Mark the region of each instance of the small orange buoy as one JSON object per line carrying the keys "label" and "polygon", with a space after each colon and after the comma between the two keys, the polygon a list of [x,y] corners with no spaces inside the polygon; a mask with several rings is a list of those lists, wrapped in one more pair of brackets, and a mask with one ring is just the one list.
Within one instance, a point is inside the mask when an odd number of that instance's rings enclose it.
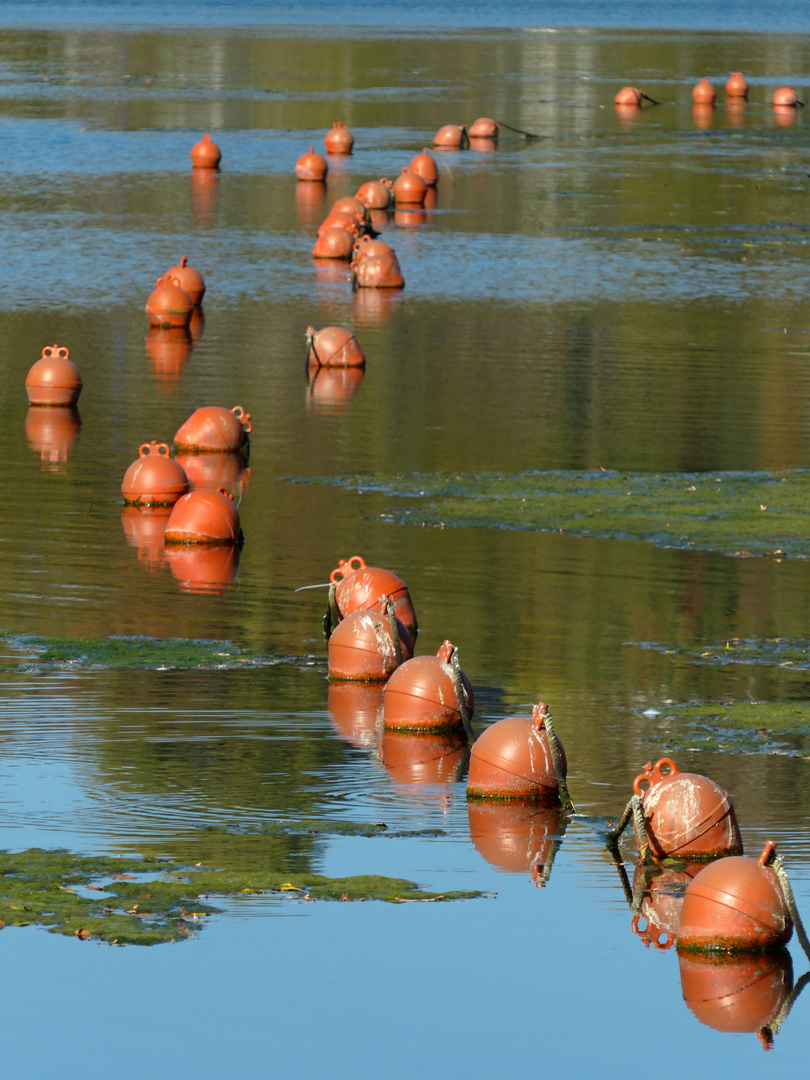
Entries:
{"label": "small orange buoy", "polygon": [[693,859],[711,859],[742,852],[742,843],[734,810],[727,793],[713,781],[701,775],[680,772],[672,760],[665,758],[653,765],[649,762],[634,782],[634,793],[641,798],[644,824],[651,855],[656,858],[675,857]]}
{"label": "small orange buoy", "polygon": [[345,560],[339,560],[339,565],[330,573],[330,582],[334,587],[334,598],[337,608],[338,618],[345,618],[354,611],[375,608],[381,595],[387,595],[393,604],[395,614],[412,634],[417,630],[417,619],[407,586],[403,580],[387,569],[376,567],[369,567],[361,556],[353,556]]}
{"label": "small orange buoy", "polygon": [[788,87],[782,87],[775,92],[773,102],[774,106],[785,107],[796,107],[801,104],[797,94],[794,90]]}
{"label": "small orange buoy", "polygon": [[218,169],[222,157],[220,149],[216,143],[212,140],[210,134],[205,134],[202,139],[193,146],[190,153],[193,167],[200,168]]}
{"label": "small orange buoy", "polygon": [[312,257],[317,258],[350,260],[353,246],[357,231],[351,232],[341,226],[334,226],[326,229],[318,235],[312,250]]}
{"label": "small orange buoy", "polygon": [[355,197],[366,207],[371,210],[386,210],[391,201],[393,185],[391,181],[386,178],[382,178],[377,181],[369,181],[363,184],[358,190]]}
{"label": "small orange buoy", "polygon": [[748,952],[761,951],[786,944],[791,936],[793,926],[783,891],[775,870],[767,865],[775,851],[775,845],[769,840],[758,860],[740,856],[721,858],[705,867],[688,886],[685,893],[677,944],[678,950],[708,952]]}
{"label": "small orange buoy", "polygon": [[401,174],[394,182],[393,188],[395,200],[397,207],[401,204],[422,205],[427,191],[427,185],[419,173],[407,166],[401,169]]}
{"label": "small orange buoy", "polygon": [[357,286],[361,288],[394,288],[398,289],[404,287],[404,279],[394,249],[376,256],[369,256],[352,262],[351,268],[354,273]]}
{"label": "small orange buoy", "polygon": [[340,227],[345,229],[354,236],[360,235],[359,234],[362,223],[356,215],[343,211],[331,211],[318,228],[317,235],[321,235],[325,231],[330,228]]}
{"label": "small orange buoy", "polygon": [[354,142],[354,138],[344,122],[340,121],[336,121],[324,139],[325,147],[328,153],[339,155],[346,155],[351,154]]}
{"label": "small orange buoy", "polygon": [[735,100],[747,100],[749,89],[749,85],[742,72],[733,72],[726,83],[726,90],[727,98]]}
{"label": "small orange buoy", "polygon": [[499,125],[495,120],[484,117],[476,120],[468,129],[468,134],[471,139],[474,138],[497,139],[499,136]]}
{"label": "small orange buoy", "polygon": [[330,213],[341,212],[346,212],[355,215],[360,223],[364,222],[366,218],[366,208],[363,202],[355,196],[346,196],[340,198],[335,201],[331,208]]}
{"label": "small orange buoy", "polygon": [[239,515],[231,497],[224,491],[197,490],[184,495],[175,503],[166,526],[164,540],[165,544],[190,545],[204,544],[212,545],[241,543],[242,539]]}
{"label": "small orange buoy", "polygon": [[156,287],[149,297],[145,307],[151,326],[164,327],[185,327],[189,324],[194,307],[192,300],[181,286],[178,278],[167,275],[157,280]]}
{"label": "small orange buoy", "polygon": [[69,358],[69,349],[55,344],[42,349],[41,358],[33,364],[26,377],[25,385],[30,405],[61,406],[76,405],[82,389],[82,379],[77,367]]}
{"label": "small orange buoy", "polygon": [[366,364],[364,354],[353,334],[345,328],[330,326],[317,330],[312,326],[308,326],[306,334],[307,346],[307,362],[310,367],[362,367]]}
{"label": "small orange buoy", "polygon": [[[541,702],[534,707],[531,717],[508,717],[497,722],[483,732],[472,746],[467,792],[468,799],[489,799],[512,800],[529,803],[560,802],[561,788],[547,729],[548,706]],[[567,775],[567,764],[563,747],[557,739],[562,779]]]}
{"label": "small orange buoy", "polygon": [[433,140],[433,144],[435,148],[444,149],[463,149],[467,147],[469,142],[467,130],[464,125],[458,125],[448,124],[441,127],[437,132]]}
{"label": "small orange buoy", "polygon": [[421,177],[427,186],[432,187],[437,185],[439,178],[438,166],[435,159],[430,155],[427,148],[424,148],[421,153],[417,154],[411,161],[409,167]]}
{"label": "small orange buoy", "polygon": [[234,578],[239,565],[240,551],[239,543],[193,544],[191,545],[169,545],[164,547],[164,554],[173,575],[184,591],[195,593],[223,593]]}
{"label": "small orange buoy", "polygon": [[188,265],[187,256],[182,256],[178,265],[170,268],[163,276],[177,279],[181,288],[190,296],[193,306],[200,306],[205,292],[205,283],[201,274],[194,268]]}
{"label": "small orange buoy", "polygon": [[230,453],[240,449],[248,442],[248,435],[252,428],[249,414],[240,406],[235,406],[230,410],[217,406],[208,406],[196,410],[177,431],[174,438],[175,450],[190,453]]}
{"label": "small orange buoy", "polygon": [[630,106],[640,108],[642,104],[643,92],[637,88],[625,86],[614,96],[614,104],[620,106]]}
{"label": "small orange buoy", "polygon": [[129,466],[122,481],[122,493],[126,503],[147,506],[172,505],[189,490],[189,481],[182,467],[170,457],[170,449],[167,443],[158,443],[154,440],[140,446],[138,459]]}
{"label": "small orange buoy", "polygon": [[325,158],[320,154],[314,151],[314,147],[310,146],[309,151],[300,157],[296,163],[295,169],[298,179],[304,181],[324,181],[328,171],[328,165]]}
{"label": "small orange buoy", "polygon": [[692,99],[695,104],[714,104],[716,97],[716,92],[714,88],[704,76],[692,89]]}
{"label": "small orange buoy", "polygon": [[406,627],[398,620],[394,619],[399,641],[393,637],[390,616],[379,611],[363,610],[354,612],[338,624],[328,641],[328,659],[329,675],[331,679],[368,682],[383,681],[389,678],[399,665],[412,656],[413,649],[412,640]]}
{"label": "small orange buoy", "polygon": [[473,692],[467,676],[458,668],[458,676],[451,662],[455,649],[451,642],[445,641],[435,656],[416,657],[407,661],[392,675],[386,687],[383,700],[383,722],[385,728],[401,731],[432,732],[462,729],[473,712]]}
{"label": "small orange buoy", "polygon": [[793,969],[790,954],[784,947],[765,954],[733,955],[721,958],[693,953],[680,954],[679,961],[682,992],[686,1005],[701,1023],[718,1031],[730,1033],[757,1033],[765,1049],[770,1049],[773,1039],[771,1028],[787,1001],[793,986]]}

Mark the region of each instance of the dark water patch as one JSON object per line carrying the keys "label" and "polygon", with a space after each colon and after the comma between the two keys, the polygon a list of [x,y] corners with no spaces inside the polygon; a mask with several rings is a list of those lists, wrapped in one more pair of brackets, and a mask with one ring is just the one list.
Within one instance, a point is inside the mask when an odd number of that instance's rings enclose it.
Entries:
{"label": "dark water patch", "polygon": [[368,823],[345,820],[327,820],[311,818],[265,822],[258,826],[237,824],[206,825],[203,830],[207,833],[245,835],[265,835],[274,836],[287,835],[372,837],[381,836],[389,838],[418,837],[439,837],[447,835],[445,830],[436,828],[414,829],[389,829],[385,823]]}
{"label": "dark water patch", "polygon": [[720,642],[707,645],[683,646],[674,647],[654,642],[639,642],[640,647],[670,655],[684,657],[695,663],[714,665],[765,665],[804,670],[810,668],[810,640],[795,638],[747,639],[731,638]]}

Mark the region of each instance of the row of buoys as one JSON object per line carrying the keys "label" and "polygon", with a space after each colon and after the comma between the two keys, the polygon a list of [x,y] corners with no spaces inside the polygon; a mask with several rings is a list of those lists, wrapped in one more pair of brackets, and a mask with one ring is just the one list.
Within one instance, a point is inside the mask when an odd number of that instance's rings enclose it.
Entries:
{"label": "row of buoys", "polygon": [[[749,85],[742,72],[733,72],[726,84],[726,98],[729,103],[740,104],[748,101]],[[620,107],[640,108],[645,100],[653,104],[659,104],[640,89],[630,86],[625,86],[616,93],[613,104]],[[691,90],[692,102],[697,105],[714,105],[717,97],[716,88],[704,76]],[[781,87],[774,92],[773,103],[775,108],[795,108],[803,105],[794,89],[787,87]]]}

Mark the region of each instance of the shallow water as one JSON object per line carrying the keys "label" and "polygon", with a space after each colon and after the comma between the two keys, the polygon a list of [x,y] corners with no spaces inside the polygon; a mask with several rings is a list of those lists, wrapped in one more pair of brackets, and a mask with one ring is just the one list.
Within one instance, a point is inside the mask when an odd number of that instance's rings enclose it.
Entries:
{"label": "shallow water", "polygon": [[[806,729],[755,734],[706,726],[704,705],[807,702],[806,664],[722,661],[725,641],[788,639],[806,656],[809,563],[665,549],[643,541],[494,528],[397,525],[387,494],[289,481],[357,474],[610,469],[638,473],[806,468],[809,456],[807,118],[781,128],[767,101],[778,84],[802,85],[810,26],[802,12],[746,4],[621,13],[594,2],[576,11],[581,28],[539,32],[566,22],[555,6],[510,7],[508,18],[476,4],[398,12],[385,28],[367,5],[321,6],[308,26],[287,6],[208,4],[182,33],[180,8],[160,27],[153,5],[7,4],[0,13],[0,131],[4,147],[0,252],[0,454],[5,466],[0,541],[0,629],[19,635],[225,639],[259,651],[272,664],[244,670],[150,665],[121,670],[39,662],[13,641],[0,641],[0,849],[64,846],[81,853],[145,853],[216,865],[261,865],[270,851],[292,877],[376,873],[413,879],[433,890],[481,889],[488,898],[449,904],[341,904],[252,896],[229,899],[192,942],[115,950],[26,928],[0,934],[8,985],[6,1059],[20,1075],[83,1075],[99,1069],[213,1077],[251,1070],[482,1076],[529,1067],[618,1075],[641,1031],[659,1032],[677,1054],[656,1063],[663,1071],[746,1076],[799,1067],[808,1054],[800,1001],[765,1058],[755,1035],[712,1031],[684,1005],[676,952],[646,949],[635,939],[620,876],[600,840],[605,819],[619,815],[644,762],[675,751],[680,768],[708,773],[732,792],[749,854],[771,836],[780,844],[804,914],[810,909]],[[555,842],[556,819],[506,824],[488,841],[465,804],[462,752],[431,768],[410,762],[361,715],[343,713],[326,677],[321,591],[294,593],[355,552],[402,575],[417,603],[420,653],[453,638],[475,689],[477,727],[546,699],[566,747],[577,816]],[[249,469],[222,477],[239,500],[246,546],[217,568],[166,556],[155,524],[122,513],[120,479],[144,440],[168,440],[196,406],[242,404],[253,416]],[[385,227],[407,278],[402,295],[353,295],[344,272],[312,266],[312,234],[332,199],[405,165],[441,123],[492,114],[541,138],[501,137],[496,151],[445,155],[436,207]],[[191,341],[149,337],[142,307],[156,277],[185,252],[208,280],[204,322]],[[353,326],[369,360],[357,387],[305,383],[303,338],[308,323]],[[85,380],[77,412],[44,417],[28,411],[21,383],[43,345],[68,344]],[[293,836],[273,843],[205,827],[257,828],[267,821],[318,817],[443,831],[434,837]],[[357,151],[333,163],[324,201],[292,180],[294,160],[339,116],[355,131]],[[688,91],[704,72],[718,84],[741,66],[753,86],[747,107],[694,116]],[[208,129],[225,153],[219,177],[192,178],[187,150]],[[616,116],[611,97],[626,82],[665,103],[628,119]],[[549,880],[538,890],[529,873],[540,862]],[[51,1041],[33,1037],[47,1011]],[[808,964],[792,944],[796,978]]]}

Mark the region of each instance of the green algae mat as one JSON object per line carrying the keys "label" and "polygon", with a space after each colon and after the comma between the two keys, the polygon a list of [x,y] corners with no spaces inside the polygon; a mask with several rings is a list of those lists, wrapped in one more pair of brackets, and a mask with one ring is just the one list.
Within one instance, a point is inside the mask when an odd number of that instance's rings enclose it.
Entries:
{"label": "green algae mat", "polygon": [[315,478],[298,482],[339,485],[355,492],[398,499],[380,515],[383,520],[426,527],[481,527],[549,531],[589,536],[643,540],[665,547],[706,550],[732,555],[810,556],[810,470],[786,470],[778,472],[734,472],[647,474],[601,471],[595,472],[549,471],[545,472],[453,474],[376,475]]}
{"label": "green algae mat", "polygon": [[644,740],[657,747],[661,754],[673,754],[683,751],[713,751],[741,754],[773,755],[810,758],[810,701],[730,701],[667,703],[643,714],[649,720],[651,730]]}

